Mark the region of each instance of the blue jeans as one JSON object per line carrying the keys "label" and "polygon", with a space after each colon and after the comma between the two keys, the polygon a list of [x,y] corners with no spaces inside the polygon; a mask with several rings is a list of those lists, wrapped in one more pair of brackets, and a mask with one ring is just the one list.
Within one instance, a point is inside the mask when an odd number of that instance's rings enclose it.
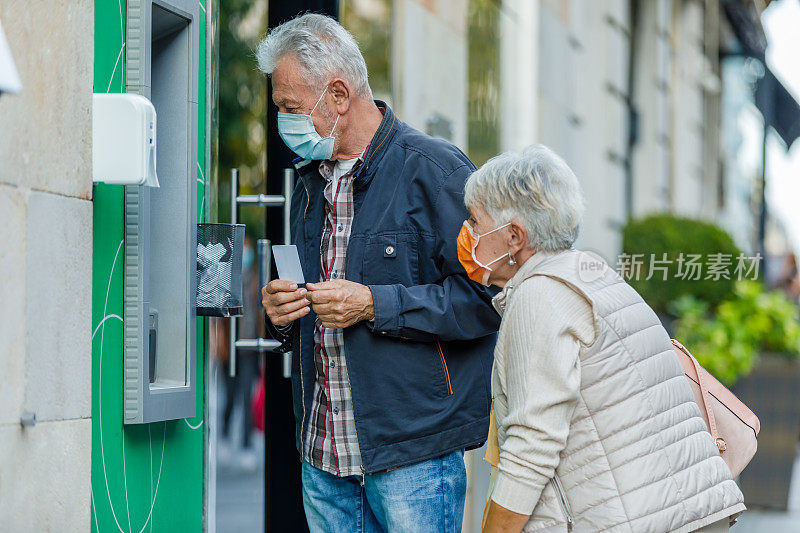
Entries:
{"label": "blue jeans", "polygon": [[441,457],[379,473],[365,475],[363,488],[359,476],[352,476],[340,478],[316,468],[305,461],[302,466],[303,501],[309,528],[312,533],[397,532],[461,533],[466,490],[466,473],[462,451],[456,451]]}

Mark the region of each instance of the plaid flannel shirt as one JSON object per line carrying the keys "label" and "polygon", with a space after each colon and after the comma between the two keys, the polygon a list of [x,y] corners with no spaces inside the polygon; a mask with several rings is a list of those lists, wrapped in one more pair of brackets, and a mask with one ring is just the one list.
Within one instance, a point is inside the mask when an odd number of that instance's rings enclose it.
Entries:
{"label": "plaid flannel shirt", "polygon": [[[304,458],[314,467],[341,477],[363,474],[362,461],[356,432],[351,392],[347,369],[343,330],[325,328],[318,317],[315,322],[314,349],[316,372],[313,397],[308,425],[303,436]],[[335,162],[323,160],[318,170],[326,182],[324,193],[326,214],[322,234],[320,256],[321,260],[320,281],[326,281],[345,278],[346,253],[354,214],[353,203],[353,175],[363,161],[359,157],[354,166],[337,180],[334,179]]]}

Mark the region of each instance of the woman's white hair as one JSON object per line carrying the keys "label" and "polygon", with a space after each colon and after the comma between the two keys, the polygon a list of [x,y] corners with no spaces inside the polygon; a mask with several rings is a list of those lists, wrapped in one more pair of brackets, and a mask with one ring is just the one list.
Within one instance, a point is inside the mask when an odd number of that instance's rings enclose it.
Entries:
{"label": "woman's white hair", "polygon": [[332,77],[339,76],[351,83],[355,91],[362,97],[371,98],[372,94],[368,81],[368,74],[365,61],[353,36],[335,20],[327,16],[308,13],[290,20],[272,29],[257,47],[256,54],[259,69],[268,75],[272,74],[277,64],[284,56],[291,54],[297,59],[305,72],[303,77],[308,81],[320,87],[329,82]]}
{"label": "woman's white hair", "polygon": [[578,236],[584,205],[582,190],[575,175],[563,159],[543,145],[536,145],[519,152],[506,152],[492,158],[470,176],[465,187],[465,202],[468,208],[481,206],[498,226],[515,220],[525,227],[529,238],[529,247],[544,251],[556,251],[570,248]]}

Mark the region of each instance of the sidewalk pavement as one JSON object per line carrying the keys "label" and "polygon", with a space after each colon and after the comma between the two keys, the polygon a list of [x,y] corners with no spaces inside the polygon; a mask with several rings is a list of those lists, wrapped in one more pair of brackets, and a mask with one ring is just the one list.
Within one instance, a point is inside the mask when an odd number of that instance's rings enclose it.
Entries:
{"label": "sidewalk pavement", "polygon": [[248,461],[242,461],[243,457],[241,450],[233,450],[228,459],[217,464],[216,508],[216,533],[258,533],[264,531],[264,449],[263,434],[258,433],[253,436],[252,454],[256,461],[255,466]]}
{"label": "sidewalk pavement", "polygon": [[[216,447],[217,455],[216,504],[216,533],[258,533],[264,531],[264,483],[265,475],[264,452],[264,434],[255,430],[251,431],[251,445],[249,450],[243,451],[241,447],[243,426],[241,404],[234,409],[230,423],[231,433],[228,439],[222,439],[218,430]],[[222,425],[222,409],[224,408],[225,388],[219,383],[215,404],[218,411],[210,416],[216,417],[220,429]],[[218,371],[228,371],[224,368]]]}

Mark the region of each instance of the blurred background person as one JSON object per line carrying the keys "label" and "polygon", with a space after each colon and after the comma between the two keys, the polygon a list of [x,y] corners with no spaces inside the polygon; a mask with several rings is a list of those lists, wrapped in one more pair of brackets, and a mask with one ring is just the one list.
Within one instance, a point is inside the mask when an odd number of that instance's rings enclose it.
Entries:
{"label": "blurred background person", "polygon": [[[254,471],[258,466],[259,458],[252,445],[252,435],[255,430],[252,415],[251,402],[253,391],[259,376],[260,355],[254,352],[239,350],[236,360],[236,375],[231,378],[228,371],[229,353],[228,335],[229,331],[229,319],[215,320],[214,334],[218,340],[215,344],[218,348],[217,360],[222,364],[221,374],[224,378],[224,397],[220,435],[217,459],[224,466],[236,466],[247,471]],[[260,312],[258,278],[258,270],[255,263],[255,253],[252,236],[246,234],[244,243],[242,264],[243,304],[243,316],[238,318],[237,325],[240,338],[250,339],[259,337]],[[232,431],[232,423],[236,419],[239,423],[239,431]]]}
{"label": "blurred background person", "polygon": [[798,272],[797,259],[794,253],[787,253],[785,258],[782,272],[775,285],[775,288],[782,290],[790,300],[800,303],[800,273]]}

